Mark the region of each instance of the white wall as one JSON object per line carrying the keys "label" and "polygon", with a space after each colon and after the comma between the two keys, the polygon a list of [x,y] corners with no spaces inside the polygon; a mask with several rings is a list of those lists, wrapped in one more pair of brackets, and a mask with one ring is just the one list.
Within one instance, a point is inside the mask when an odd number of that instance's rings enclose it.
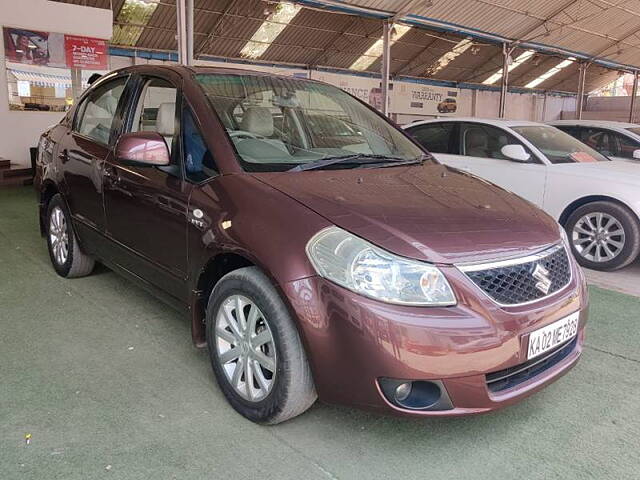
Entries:
{"label": "white wall", "polygon": [[[525,120],[541,122],[555,120],[563,118],[563,112],[575,112],[576,98],[552,95],[509,93],[507,98],[505,118],[515,120]],[[461,89],[458,99],[458,108],[455,116],[472,116],[482,118],[499,118],[499,102],[500,96],[499,92],[484,90]],[[396,120],[399,125],[426,118],[414,115],[398,115]]]}
{"label": "white wall", "polygon": [[629,112],[631,96],[600,97],[591,96],[587,98],[584,111],[624,111]]}
{"label": "white wall", "polygon": [[[582,117],[584,119],[629,122],[629,115],[631,96],[616,96],[614,97],[588,97],[585,106]],[[640,101],[637,100],[635,110],[636,112],[634,121],[640,121],[640,115],[638,112]]]}
{"label": "white wall", "polygon": [[[108,39],[112,36],[112,10],[94,8],[48,1],[49,0],[0,0],[3,4],[0,8],[0,26],[17,27],[28,29]],[[18,164],[30,165],[29,147],[36,146],[40,133],[49,126],[59,121],[64,113],[56,112],[9,111],[9,105],[3,39],[0,35],[0,156]]]}

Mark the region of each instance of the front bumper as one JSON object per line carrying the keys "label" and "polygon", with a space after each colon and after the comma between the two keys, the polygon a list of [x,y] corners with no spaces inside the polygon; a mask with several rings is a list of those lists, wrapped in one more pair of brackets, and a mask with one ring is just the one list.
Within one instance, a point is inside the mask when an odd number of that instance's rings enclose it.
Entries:
{"label": "front bumper", "polygon": [[[487,297],[463,274],[454,267],[442,267],[458,298],[458,304],[453,307],[413,307],[392,305],[363,297],[319,277],[311,277],[286,284],[283,289],[293,311],[297,317],[310,362],[319,398],[326,402],[414,415],[461,415],[487,412],[512,404],[537,391],[561,376],[576,364],[581,354],[588,311],[587,291],[582,274],[575,265],[572,280],[566,288],[549,297],[528,305],[517,307],[501,307]],[[486,375],[525,363],[529,333],[571,314],[580,311],[578,334],[571,351],[557,362],[512,387],[493,392],[488,388]],[[411,410],[400,408],[386,400],[378,383],[379,378],[441,381],[454,407],[446,410]]]}

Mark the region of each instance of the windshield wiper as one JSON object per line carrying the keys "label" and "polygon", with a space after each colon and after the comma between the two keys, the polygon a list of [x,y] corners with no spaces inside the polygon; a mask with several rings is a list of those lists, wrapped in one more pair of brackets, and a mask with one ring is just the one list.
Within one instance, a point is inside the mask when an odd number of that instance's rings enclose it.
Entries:
{"label": "windshield wiper", "polygon": [[320,169],[337,164],[352,164],[357,166],[362,165],[389,166],[403,165],[421,163],[428,157],[425,155],[412,159],[408,159],[386,155],[366,154],[354,154],[350,155],[326,157],[296,166],[288,171],[302,171]]}

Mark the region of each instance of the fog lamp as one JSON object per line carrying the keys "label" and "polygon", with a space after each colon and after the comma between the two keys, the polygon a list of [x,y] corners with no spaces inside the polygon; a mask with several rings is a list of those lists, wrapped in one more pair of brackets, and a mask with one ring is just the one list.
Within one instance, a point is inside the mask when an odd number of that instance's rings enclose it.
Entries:
{"label": "fog lamp", "polygon": [[403,402],[409,396],[411,392],[412,386],[411,382],[407,382],[401,384],[397,386],[394,393],[395,399],[399,402]]}

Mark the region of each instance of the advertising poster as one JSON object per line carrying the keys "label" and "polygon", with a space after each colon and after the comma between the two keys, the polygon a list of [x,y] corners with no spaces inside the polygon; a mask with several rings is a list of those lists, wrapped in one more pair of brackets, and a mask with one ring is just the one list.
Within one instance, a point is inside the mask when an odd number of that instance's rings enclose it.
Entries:
{"label": "advertising poster", "polygon": [[426,85],[408,82],[395,82],[395,89],[391,97],[391,112],[403,114],[426,115],[440,115],[455,114],[458,108],[459,89],[454,88]]}
{"label": "advertising poster", "polygon": [[17,28],[3,27],[3,34],[5,54],[6,59],[13,62],[26,64],[57,67],[62,67],[66,66],[64,55],[64,35],[62,34],[29,30]]}
{"label": "advertising poster", "polygon": [[68,67],[95,70],[108,70],[108,65],[107,58],[108,50],[107,41],[99,39],[69,35],[65,35],[64,41],[66,58],[66,63]]}
{"label": "advertising poster", "polygon": [[3,27],[3,35],[6,60],[11,62],[52,67],[67,67],[97,70],[108,70],[108,52],[107,41],[99,39],[17,28]]}

